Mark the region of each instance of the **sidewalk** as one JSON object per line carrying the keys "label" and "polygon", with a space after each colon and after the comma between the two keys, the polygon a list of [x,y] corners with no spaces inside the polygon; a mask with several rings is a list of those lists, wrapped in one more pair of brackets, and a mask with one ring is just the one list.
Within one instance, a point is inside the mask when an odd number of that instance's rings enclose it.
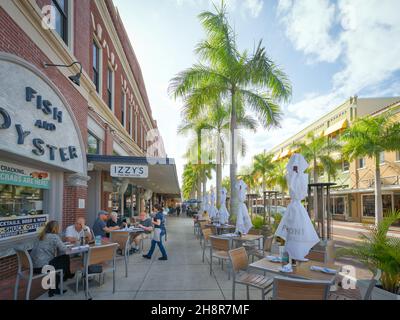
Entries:
{"label": "sidewalk", "polygon": [[[197,300],[202,299],[211,300],[232,299],[232,280],[228,281],[228,275],[226,271],[221,270],[221,266],[214,259],[215,263],[213,275],[210,276],[208,260],[202,261],[202,251],[198,240],[193,233],[193,220],[188,218],[167,217],[168,236],[166,245],[169,261],[158,261],[160,254],[157,248],[151,260],[144,259],[141,254],[131,255],[128,270],[128,278],[125,278],[125,271],[122,257],[118,257],[116,279],[116,293],[112,294],[112,274],[106,274],[105,283],[99,287],[96,281],[91,281],[90,290],[93,300],[102,299],[111,300],[116,299],[133,300],[137,299],[142,300]],[[85,296],[82,290],[76,295],[74,288],[74,279],[68,281],[65,287],[69,290],[62,296],[56,296],[48,298],[47,293],[38,298],[41,300],[69,299],[76,300],[84,300]],[[239,286],[236,291],[236,299],[246,299],[246,289]],[[251,298],[259,299],[259,290],[251,290]],[[144,247],[146,252],[150,244],[147,240]]]}
{"label": "sidewalk", "polygon": [[[188,218],[167,217],[168,240],[166,244],[169,261],[158,261],[160,253],[156,250],[152,260],[143,259],[141,254],[135,254],[130,256],[128,279],[125,275],[125,271],[122,257],[118,257],[116,279],[116,293],[112,294],[112,275],[107,273],[104,285],[99,287],[96,281],[92,281],[89,289],[94,300],[196,300],[202,299],[209,300],[230,300],[232,296],[232,280],[228,280],[228,276],[225,265],[222,271],[221,266],[214,259],[213,274],[210,276],[207,252],[205,263],[202,262],[202,251],[198,240],[193,233],[193,220]],[[68,290],[64,296],[55,296],[49,299],[47,293],[38,298],[42,300],[61,300],[65,299],[78,300],[84,300],[85,296],[82,288],[77,295],[74,290],[75,280],[69,280],[65,286]],[[246,299],[246,291],[244,286],[237,285],[236,290],[236,299]],[[260,300],[260,290],[250,289],[250,299]],[[357,278],[368,278],[364,270],[357,269]],[[337,261],[342,265],[349,264],[349,261]],[[146,251],[150,244],[148,240],[145,244]]]}

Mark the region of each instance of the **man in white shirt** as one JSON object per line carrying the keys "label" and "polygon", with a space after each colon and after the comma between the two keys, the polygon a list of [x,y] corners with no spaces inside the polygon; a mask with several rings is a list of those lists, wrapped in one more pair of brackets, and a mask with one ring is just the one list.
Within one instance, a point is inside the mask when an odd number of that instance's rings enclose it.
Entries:
{"label": "man in white shirt", "polygon": [[81,237],[85,237],[86,242],[92,240],[92,235],[89,227],[85,225],[85,219],[81,217],[76,220],[75,224],[68,227],[67,227],[65,235],[66,241],[73,243],[77,243],[80,241]]}

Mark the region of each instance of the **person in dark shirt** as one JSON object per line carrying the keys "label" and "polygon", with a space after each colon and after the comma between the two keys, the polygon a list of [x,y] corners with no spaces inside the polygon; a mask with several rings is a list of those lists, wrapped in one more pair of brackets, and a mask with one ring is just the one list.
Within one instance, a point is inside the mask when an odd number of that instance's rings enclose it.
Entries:
{"label": "person in dark shirt", "polygon": [[151,259],[153,253],[155,249],[156,245],[158,245],[162,255],[163,256],[158,259],[161,260],[168,260],[167,258],[167,254],[162,242],[162,238],[166,235],[165,220],[164,214],[163,213],[163,209],[159,204],[155,204],[153,208],[153,213],[154,211],[155,215],[153,218],[152,223],[154,228],[153,237],[151,244],[151,248],[147,254],[143,255],[144,258]]}
{"label": "person in dark shirt", "polygon": [[106,223],[108,219],[108,215],[109,215],[107,211],[101,211],[98,213],[98,217],[95,222],[93,226],[92,230],[95,236],[107,237],[105,235],[113,230],[116,230],[120,228],[118,227],[108,227]]}

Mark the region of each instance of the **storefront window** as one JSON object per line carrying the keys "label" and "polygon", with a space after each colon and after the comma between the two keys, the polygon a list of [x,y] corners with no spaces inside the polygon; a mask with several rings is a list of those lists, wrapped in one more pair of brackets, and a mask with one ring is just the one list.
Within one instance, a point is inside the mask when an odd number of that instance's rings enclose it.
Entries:
{"label": "storefront window", "polygon": [[43,214],[43,189],[39,189],[28,187],[9,185],[0,185],[0,218],[12,218],[24,216],[30,216]]}
{"label": "storefront window", "polygon": [[[373,195],[363,195],[363,216],[366,217],[375,217],[375,195],[371,194]],[[392,210],[392,196],[387,194],[386,195],[382,195],[382,201],[383,211],[384,215],[385,215]]]}
{"label": "storefront window", "polygon": [[341,197],[332,197],[331,200],[331,210],[332,214],[340,215],[344,215],[346,210],[346,200],[344,196],[339,196]]}
{"label": "storefront window", "polygon": [[100,154],[100,140],[92,134],[89,131],[88,136],[88,154]]}

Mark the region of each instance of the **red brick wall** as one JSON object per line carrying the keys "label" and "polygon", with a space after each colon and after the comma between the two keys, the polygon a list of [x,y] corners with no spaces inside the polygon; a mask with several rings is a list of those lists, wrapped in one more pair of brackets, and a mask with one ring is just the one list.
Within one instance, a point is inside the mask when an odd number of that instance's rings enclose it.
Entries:
{"label": "red brick wall", "polygon": [[[49,60],[46,56],[40,49],[8,15],[3,8],[0,7],[0,51],[16,55],[34,65],[44,73],[59,89],[70,106],[79,126],[85,147],[87,143],[87,128],[88,106],[87,101],[79,93],[71,82],[56,68],[43,69],[42,63]],[[86,199],[87,195],[86,188],[80,188],[64,187],[64,194],[63,225],[67,225],[74,221],[76,217],[85,215],[85,210],[78,210],[78,199],[82,198]],[[0,279],[14,276],[16,271],[16,261],[15,256],[0,259]]]}
{"label": "red brick wall", "polygon": [[79,217],[86,218],[87,213],[86,208],[82,209],[78,209],[78,199],[85,199],[85,207],[87,207],[87,187],[76,187],[68,186],[67,176],[65,173],[64,178],[64,184],[63,207],[63,218],[62,225],[64,229],[68,226],[74,224],[75,220]]}
{"label": "red brick wall", "polygon": [[10,256],[0,259],[0,281],[8,278],[17,274],[17,267],[18,263],[16,254],[12,256]]}

